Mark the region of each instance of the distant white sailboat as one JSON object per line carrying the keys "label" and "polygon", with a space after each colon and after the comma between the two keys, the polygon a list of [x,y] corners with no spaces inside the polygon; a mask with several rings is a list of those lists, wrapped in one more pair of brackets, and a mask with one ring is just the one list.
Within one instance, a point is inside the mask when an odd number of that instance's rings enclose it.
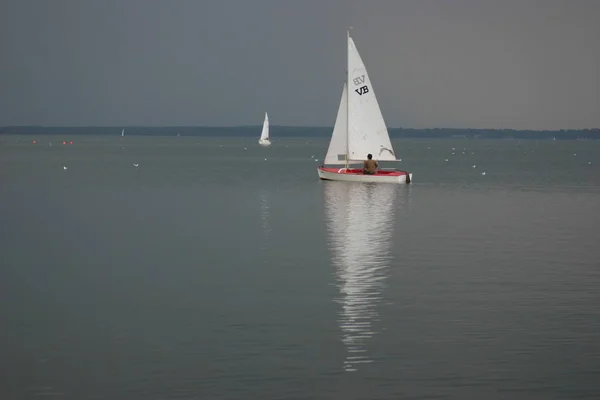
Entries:
{"label": "distant white sailboat", "polygon": [[[383,117],[365,66],[348,31],[347,40],[347,74],[331,139],[324,163],[318,170],[319,177],[324,180],[330,180],[383,183],[411,183],[413,174],[406,171],[391,169],[380,169],[373,175],[364,174],[362,168],[349,168],[349,164],[358,164],[367,159],[367,155],[372,154],[374,161],[401,161],[396,158]],[[335,167],[324,167],[328,165],[343,165],[343,168]]]}
{"label": "distant white sailboat", "polygon": [[121,137],[124,137],[124,129],[122,129]]}
{"label": "distant white sailboat", "polygon": [[259,141],[260,146],[270,146],[271,144],[269,134],[269,121],[267,113],[265,111],[265,116],[262,129],[261,134]]}

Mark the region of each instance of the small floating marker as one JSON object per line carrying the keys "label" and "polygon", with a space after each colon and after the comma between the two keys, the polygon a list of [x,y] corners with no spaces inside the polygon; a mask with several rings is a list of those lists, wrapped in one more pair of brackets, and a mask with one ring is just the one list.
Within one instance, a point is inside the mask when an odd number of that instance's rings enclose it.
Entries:
{"label": "small floating marker", "polygon": [[314,161],[316,162],[320,161],[319,160],[315,158]]}
{"label": "small floating marker", "polygon": [[485,176],[486,174],[485,170],[484,172],[481,173],[481,175]]}
{"label": "small floating marker", "polygon": [[72,145],[73,143],[73,141],[71,141],[68,143]]}
{"label": "small floating marker", "polygon": [[455,150],[454,146],[452,149],[453,150]]}
{"label": "small floating marker", "polygon": [[264,161],[267,161],[267,158],[264,158]]}
{"label": "small floating marker", "polygon": [[578,154],[574,153],[573,156],[576,156]]}
{"label": "small floating marker", "polygon": [[471,167],[476,168],[476,165],[475,164]]}
{"label": "small floating marker", "polygon": [[67,170],[67,167],[65,166],[63,166],[63,170]]}
{"label": "small floating marker", "polygon": [[63,141],[62,144],[65,145],[66,143],[66,141]]}
{"label": "small floating marker", "polygon": [[133,165],[134,167],[138,167],[140,165],[138,163],[134,163]]}
{"label": "small floating marker", "polygon": [[450,160],[446,159],[445,158],[445,162],[448,162]]}
{"label": "small floating marker", "polygon": [[33,139],[32,144],[36,144],[37,143],[35,139],[34,141]]}
{"label": "small floating marker", "polygon": [[247,150],[247,147],[245,147],[244,150]]}
{"label": "small floating marker", "polygon": [[588,161],[588,164],[591,164],[591,161]]}

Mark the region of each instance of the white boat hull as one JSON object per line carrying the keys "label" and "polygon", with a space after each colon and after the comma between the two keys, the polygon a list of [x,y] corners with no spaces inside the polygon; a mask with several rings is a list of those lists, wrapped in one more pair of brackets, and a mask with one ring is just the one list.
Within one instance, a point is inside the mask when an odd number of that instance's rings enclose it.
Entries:
{"label": "white boat hull", "polygon": [[259,140],[259,145],[264,146],[270,146],[271,144],[272,143],[268,140]]}
{"label": "white boat hull", "polygon": [[362,173],[362,171],[356,169],[336,168],[329,168],[319,167],[318,172],[319,178],[323,180],[345,181],[352,182],[385,183],[400,184],[406,184],[412,182],[412,173],[404,171],[387,171],[383,170],[374,175],[366,175]]}

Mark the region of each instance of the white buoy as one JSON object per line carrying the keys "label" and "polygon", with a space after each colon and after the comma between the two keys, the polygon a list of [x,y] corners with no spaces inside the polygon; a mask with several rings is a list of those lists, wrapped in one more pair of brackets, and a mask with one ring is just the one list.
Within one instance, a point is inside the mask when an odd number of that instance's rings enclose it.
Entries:
{"label": "white buoy", "polygon": [[63,166],[63,170],[67,170],[67,167],[65,166]]}
{"label": "white buoy", "polygon": [[476,168],[476,165],[475,164],[471,167]]}

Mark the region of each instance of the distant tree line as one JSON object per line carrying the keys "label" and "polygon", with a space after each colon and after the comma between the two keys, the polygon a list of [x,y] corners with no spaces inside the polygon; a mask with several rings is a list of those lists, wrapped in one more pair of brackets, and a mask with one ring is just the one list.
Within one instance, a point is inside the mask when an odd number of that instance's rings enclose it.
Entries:
{"label": "distant tree line", "polygon": [[[189,126],[153,127],[136,126],[124,127],[55,127],[33,126],[13,126],[11,127],[0,127],[0,134],[46,135],[109,135],[120,136],[121,130],[125,128],[125,136],[136,136],[140,135],[149,136],[206,136],[259,137],[261,126],[213,127],[193,127]],[[388,128],[390,136],[394,138],[462,138],[475,139],[480,138],[509,139],[591,140],[600,139],[600,129],[562,130],[538,130],[488,129],[468,129],[446,128],[416,129],[410,128]],[[303,127],[281,126],[271,125],[272,138],[283,137],[330,137],[333,127]]]}

